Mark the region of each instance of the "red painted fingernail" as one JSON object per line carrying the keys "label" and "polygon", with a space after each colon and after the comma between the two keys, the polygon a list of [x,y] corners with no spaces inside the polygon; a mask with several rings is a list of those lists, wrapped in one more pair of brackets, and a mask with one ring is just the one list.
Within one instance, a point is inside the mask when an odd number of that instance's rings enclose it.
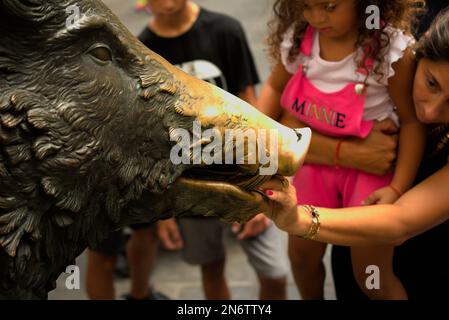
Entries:
{"label": "red painted fingernail", "polygon": [[269,190],[267,190],[266,193],[268,196],[272,196],[274,194],[273,191]]}

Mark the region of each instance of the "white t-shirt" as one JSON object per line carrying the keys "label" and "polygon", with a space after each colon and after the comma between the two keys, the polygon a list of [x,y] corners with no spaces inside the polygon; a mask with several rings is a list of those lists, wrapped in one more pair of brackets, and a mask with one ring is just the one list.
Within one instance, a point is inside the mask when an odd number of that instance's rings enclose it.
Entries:
{"label": "white t-shirt", "polygon": [[[311,57],[305,57],[301,52],[291,64],[287,60],[289,52],[292,47],[293,27],[291,27],[284,35],[281,45],[281,54],[282,62],[288,72],[294,74],[298,69],[299,63],[305,63],[306,59],[310,59],[307,63],[307,78],[315,87],[324,92],[329,93],[339,91],[350,83],[359,82],[363,82],[365,75],[358,73],[355,60],[355,56],[361,52],[355,52],[342,60],[336,62],[323,60],[320,56],[319,37],[319,32],[314,31],[314,37]],[[414,38],[405,34],[400,30],[390,27],[385,27],[390,36],[390,45],[382,50],[385,57],[384,67],[382,69],[384,75],[379,81],[379,76],[372,72],[367,80],[366,98],[364,108],[364,120],[375,120],[380,121],[390,118],[399,126],[399,121],[396,113],[394,104],[388,92],[388,78],[392,77],[395,73],[391,65],[403,56],[405,49],[414,43]]]}

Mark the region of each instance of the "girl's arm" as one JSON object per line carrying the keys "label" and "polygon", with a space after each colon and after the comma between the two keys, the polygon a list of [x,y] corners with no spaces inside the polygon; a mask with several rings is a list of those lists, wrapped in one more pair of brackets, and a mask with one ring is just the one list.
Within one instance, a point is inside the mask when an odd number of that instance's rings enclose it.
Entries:
{"label": "girl's arm", "polygon": [[286,85],[290,79],[292,75],[288,72],[280,61],[274,66],[268,78],[263,85],[258,99],[257,106],[259,110],[268,116],[277,121],[278,121],[281,114],[282,109],[280,103],[281,97],[284,89]]}
{"label": "girl's arm", "polygon": [[[315,240],[339,245],[356,246],[391,244],[398,245],[409,239],[438,225],[449,219],[449,168],[449,164],[445,167],[406,193],[393,205],[381,205],[340,209],[333,209],[317,208],[320,215],[320,230]],[[282,191],[282,184],[278,181],[272,180],[264,185],[263,189],[275,190],[271,192],[267,191],[267,195],[273,202],[272,211],[266,213],[276,224],[279,228],[293,235],[306,235],[311,225],[311,218],[309,212],[302,207],[296,207],[296,191],[293,186],[289,186],[288,190]]]}
{"label": "girl's arm", "polygon": [[258,105],[257,104],[257,100],[255,87],[252,85],[251,85],[244,88],[237,94],[239,98],[245,101],[254,106]]}
{"label": "girl's arm", "polygon": [[401,126],[399,136],[399,145],[398,158],[394,177],[392,184],[404,192],[409,189],[412,185],[421,160],[425,145],[425,140],[426,134],[424,125],[418,121],[414,107],[413,94],[413,86],[414,76],[416,69],[416,62],[411,49],[407,49],[403,57],[393,67],[396,75],[389,80],[389,92],[396,106]]}
{"label": "girl's arm", "polygon": [[416,116],[413,99],[413,81],[416,67],[416,63],[411,49],[407,49],[401,59],[392,66],[395,71],[395,75],[389,79],[389,92],[391,97],[397,108],[397,113],[399,117],[401,126],[399,136],[399,146],[397,162],[394,177],[391,183],[391,187],[387,187],[376,191],[367,200],[366,204],[381,203],[379,204],[392,203],[400,196],[399,194],[408,190],[412,185],[419,167],[425,145],[425,126],[419,122]]}
{"label": "girl's arm", "polygon": [[[393,165],[396,155],[397,135],[385,135],[382,131],[395,132],[396,129],[391,121],[387,121],[376,125],[369,136],[365,139],[350,138],[345,140],[341,145],[339,155],[339,165],[346,167],[350,167],[374,174],[382,175],[392,171]],[[300,121],[286,111],[283,111],[280,105],[280,98],[285,87],[292,75],[284,68],[282,62],[278,62],[273,69],[269,77],[264,84],[261,90],[257,104],[259,110],[274,119],[289,127],[297,128],[303,126]],[[312,138],[311,144],[306,161],[312,163],[329,165],[333,165],[335,160],[335,154],[338,140],[320,134],[314,131]]]}

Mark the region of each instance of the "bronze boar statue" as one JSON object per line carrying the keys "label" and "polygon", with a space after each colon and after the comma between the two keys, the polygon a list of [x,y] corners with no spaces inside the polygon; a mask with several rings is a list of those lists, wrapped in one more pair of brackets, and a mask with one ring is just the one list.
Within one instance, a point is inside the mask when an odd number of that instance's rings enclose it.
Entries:
{"label": "bronze boar statue", "polygon": [[[94,0],[0,0],[0,299],[45,299],[60,275],[86,247],[94,246],[112,231],[131,223],[148,222],[180,215],[214,215],[228,221],[245,221],[266,208],[267,202],[256,188],[273,175],[292,175],[302,163],[310,140],[310,130],[297,131],[281,126],[244,102],[207,83],[188,76],[145,47],[128,31],[102,2]],[[263,130],[277,130],[277,139],[267,139],[265,151],[276,145],[276,173],[260,175],[261,162],[233,164],[206,164],[191,150],[211,144],[212,140],[196,136],[193,122],[224,136],[227,129],[245,133],[253,130],[259,139]],[[174,137],[177,128],[188,132],[193,142],[188,145],[190,162],[175,163],[171,158],[171,153],[181,137]],[[70,17],[73,12],[66,8],[76,8],[80,14],[75,20]],[[250,151],[250,140],[246,138],[244,150]],[[240,146],[233,138],[230,149]]]}

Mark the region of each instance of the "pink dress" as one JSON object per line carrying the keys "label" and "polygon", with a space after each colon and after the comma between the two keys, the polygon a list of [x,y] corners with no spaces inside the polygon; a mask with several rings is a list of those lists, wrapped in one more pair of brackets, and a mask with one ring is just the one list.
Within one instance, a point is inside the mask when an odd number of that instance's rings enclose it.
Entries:
{"label": "pink dress", "polygon": [[[316,131],[328,136],[344,138],[350,136],[365,138],[370,132],[373,126],[373,120],[368,121],[363,119],[365,96],[362,83],[350,83],[341,90],[330,93],[324,92],[315,87],[306,77],[306,65],[300,64],[297,71],[288,83],[283,93],[281,100],[282,107],[291,112],[302,122]],[[358,206],[374,191],[389,184],[392,180],[393,174],[382,176],[371,175],[358,170],[324,165],[305,164],[296,174],[292,180],[297,190],[298,203],[335,208],[341,207]],[[300,50],[304,56],[311,56],[314,30],[309,26],[305,34]],[[373,63],[372,59],[367,59],[367,67],[372,69]],[[367,74],[365,70],[360,69],[356,72]]]}

